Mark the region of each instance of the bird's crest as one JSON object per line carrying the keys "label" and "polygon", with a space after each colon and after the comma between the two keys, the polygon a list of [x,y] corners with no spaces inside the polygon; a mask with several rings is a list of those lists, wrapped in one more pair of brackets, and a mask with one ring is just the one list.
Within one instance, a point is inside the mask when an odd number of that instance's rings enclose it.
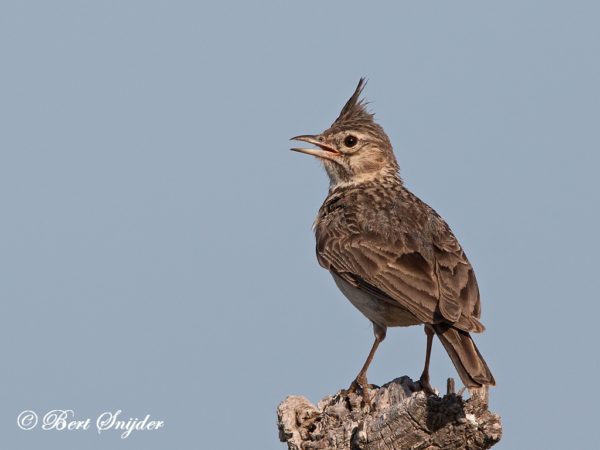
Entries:
{"label": "bird's crest", "polygon": [[373,121],[373,114],[369,113],[366,108],[367,103],[364,99],[360,99],[360,96],[366,84],[365,78],[360,78],[359,82],[353,94],[342,109],[337,119],[335,120],[334,125],[344,122],[365,121]]}

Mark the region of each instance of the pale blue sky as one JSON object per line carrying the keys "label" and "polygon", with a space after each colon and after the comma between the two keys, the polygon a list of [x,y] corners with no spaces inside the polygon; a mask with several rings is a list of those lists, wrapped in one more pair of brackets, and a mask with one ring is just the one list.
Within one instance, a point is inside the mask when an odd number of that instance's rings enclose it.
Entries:
{"label": "pale blue sky", "polygon": [[[326,176],[315,160],[288,151],[290,136],[321,131],[330,125],[362,75],[370,79],[365,93],[377,118],[391,136],[406,184],[447,219],[469,255],[479,279],[486,333],[475,338],[499,382],[491,394],[491,408],[502,415],[506,434],[497,448],[562,449],[573,446],[573,435],[580,436],[579,448],[593,447],[599,397],[594,383],[600,375],[597,345],[599,224],[600,12],[597,2],[520,1],[389,2],[388,6],[354,2],[170,2],[142,1],[2,2],[0,9],[0,204],[3,210],[0,225],[0,338],[3,358],[0,394],[0,447],[13,449],[56,448],[279,448],[274,408],[288,394],[304,394],[314,401],[349,384],[362,364],[373,338],[370,324],[342,296],[315,260],[311,224],[327,189]],[[21,432],[15,418],[23,410],[73,408],[79,417],[95,417],[103,411],[121,409],[129,416],[149,415],[166,421],[165,430],[135,434],[122,443],[116,434]],[[377,385],[404,374],[419,376],[426,342],[421,328],[391,329],[372,366],[369,379]],[[442,387],[456,373],[436,340],[432,365],[432,384]]]}

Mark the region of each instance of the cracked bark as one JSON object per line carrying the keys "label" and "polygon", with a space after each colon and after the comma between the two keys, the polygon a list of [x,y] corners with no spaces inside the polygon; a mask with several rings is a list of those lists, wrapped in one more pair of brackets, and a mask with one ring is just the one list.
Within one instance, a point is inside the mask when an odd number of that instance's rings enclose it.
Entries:
{"label": "cracked bark", "polygon": [[323,449],[342,450],[398,450],[412,449],[429,450],[446,449],[451,450],[466,449],[471,450],[488,449],[500,440],[502,431],[500,417],[488,411],[486,396],[472,396],[468,401],[453,392],[453,381],[448,383],[449,393],[442,397],[425,395],[409,377],[401,377],[379,388],[371,387],[370,392],[372,398],[370,407],[361,406],[362,396],[342,391],[333,396],[324,397],[315,407],[305,397],[289,396],[278,406],[277,412],[280,441],[287,443],[289,450]]}

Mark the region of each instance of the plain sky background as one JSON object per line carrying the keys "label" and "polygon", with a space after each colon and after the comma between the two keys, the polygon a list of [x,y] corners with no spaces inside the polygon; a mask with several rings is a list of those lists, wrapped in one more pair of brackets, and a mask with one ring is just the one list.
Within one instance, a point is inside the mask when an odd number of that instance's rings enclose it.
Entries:
{"label": "plain sky background", "polygon": [[[600,7],[595,1],[416,2],[259,2],[85,1],[25,2],[4,0],[0,6],[0,338],[2,353],[0,384],[0,447],[8,449],[158,449],[285,448],[277,439],[275,407],[288,394],[302,394],[314,401],[347,385],[357,373],[373,341],[370,323],[341,296],[329,275],[316,263],[311,225],[328,187],[325,173],[311,157],[289,152],[290,136],[327,129],[363,74],[370,79],[364,94],[393,142],[406,185],[447,219],[471,259],[480,284],[486,333],[475,337],[499,384],[491,393],[491,409],[502,415],[505,434],[497,449],[536,449],[593,448],[597,443],[599,355],[596,329],[598,316],[600,113]],[[128,418],[150,415],[167,423],[161,432],[139,432],[122,442],[116,433],[20,431],[16,425],[17,414],[24,410],[74,409],[79,419],[121,409]],[[391,329],[370,370],[370,381],[378,385],[404,374],[418,377],[423,365],[425,338],[421,328]],[[432,361],[433,384],[441,388],[455,371],[437,340]]]}

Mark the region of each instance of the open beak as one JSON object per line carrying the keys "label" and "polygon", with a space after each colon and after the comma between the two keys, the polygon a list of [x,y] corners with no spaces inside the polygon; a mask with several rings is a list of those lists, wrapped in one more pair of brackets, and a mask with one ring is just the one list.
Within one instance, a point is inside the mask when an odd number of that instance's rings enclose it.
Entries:
{"label": "open beak", "polygon": [[292,151],[308,154],[319,158],[331,160],[336,160],[334,159],[342,154],[336,150],[336,149],[322,142],[321,137],[317,135],[302,135],[294,137],[290,139],[309,143],[319,147],[318,149],[312,148],[291,148]]}

